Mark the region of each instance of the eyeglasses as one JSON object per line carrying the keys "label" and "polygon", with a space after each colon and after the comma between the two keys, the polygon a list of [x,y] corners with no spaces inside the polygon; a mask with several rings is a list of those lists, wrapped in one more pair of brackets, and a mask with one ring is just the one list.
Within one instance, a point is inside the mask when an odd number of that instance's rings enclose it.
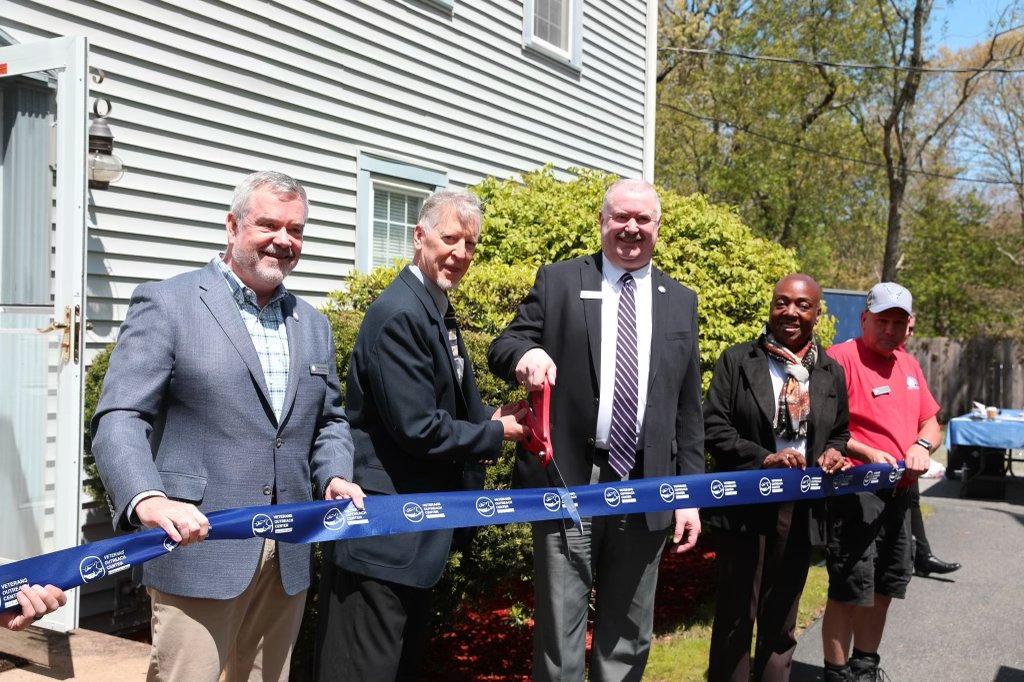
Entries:
{"label": "eyeglasses", "polygon": [[623,213],[615,213],[609,217],[609,223],[619,227],[627,225],[632,219],[637,226],[641,228],[653,224],[657,224],[661,220],[646,214],[634,215]]}

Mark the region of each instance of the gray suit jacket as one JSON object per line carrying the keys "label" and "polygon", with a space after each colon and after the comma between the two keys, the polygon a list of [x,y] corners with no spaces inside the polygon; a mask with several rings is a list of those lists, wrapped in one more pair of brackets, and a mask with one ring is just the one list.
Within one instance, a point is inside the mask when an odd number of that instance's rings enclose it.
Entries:
{"label": "gray suit jacket", "polygon": [[[317,499],[332,476],[352,477],[353,445],[342,407],[330,324],[321,313],[289,293],[282,301],[290,354],[289,381],[280,423],[271,407],[260,361],[231,293],[214,263],[159,283],[138,285],[109,363],[102,393],[92,422],[93,452],[112,505],[115,528],[130,529],[127,507],[136,494],[148,490],[163,490],[169,498],[194,503],[205,513],[226,508],[270,504],[273,494],[279,504],[312,500],[311,479],[315,482]],[[262,539],[206,541],[178,549],[143,566],[143,583],[165,592],[186,596],[223,599],[238,596],[250,582],[260,557]],[[286,592],[293,595],[308,586],[310,573],[309,545],[279,544],[280,575]]]}

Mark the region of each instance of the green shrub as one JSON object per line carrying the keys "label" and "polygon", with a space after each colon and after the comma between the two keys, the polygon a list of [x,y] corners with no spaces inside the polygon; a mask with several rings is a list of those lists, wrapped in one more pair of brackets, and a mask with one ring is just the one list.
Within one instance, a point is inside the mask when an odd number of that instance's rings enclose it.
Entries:
{"label": "green shrub", "polygon": [[[669,275],[697,292],[701,359],[705,388],[715,361],[728,345],[754,338],[766,320],[769,300],[774,283],[783,275],[799,270],[794,252],[775,243],[755,236],[732,207],[711,203],[702,195],[681,196],[670,190],[659,190],[663,214],[653,262]],[[598,216],[604,192],[616,176],[592,170],[579,170],[576,178],[563,182],[558,181],[550,167],[522,174],[518,180],[485,179],[474,188],[484,205],[484,226],[471,273],[482,265],[501,263],[510,266],[533,266],[595,252],[600,248]],[[505,309],[504,301],[492,301],[491,305]],[[479,305],[487,305],[486,298],[474,301]]]}
{"label": "green shrub", "polygon": [[108,367],[110,355],[114,347],[114,343],[110,343],[106,348],[96,355],[86,373],[84,384],[84,393],[83,418],[84,422],[83,453],[83,467],[84,471],[83,488],[93,499],[102,503],[106,503],[106,495],[91,449],[91,437],[90,422],[95,411],[102,388],[103,380]]}

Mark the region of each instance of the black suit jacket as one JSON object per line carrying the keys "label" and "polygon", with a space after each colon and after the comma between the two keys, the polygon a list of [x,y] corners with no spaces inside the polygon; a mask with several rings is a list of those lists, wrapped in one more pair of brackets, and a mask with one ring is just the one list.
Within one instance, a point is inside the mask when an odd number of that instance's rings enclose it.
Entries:
{"label": "black suit jacket", "polygon": [[[714,471],[761,470],[765,458],[776,450],[773,426],[776,396],[772,384],[766,352],[755,341],[737,344],[725,350],[717,362],[704,404],[705,446],[714,459]],[[849,413],[844,371],[824,350],[819,350],[816,363],[810,375],[810,410],[807,441],[807,466],[817,466],[818,456],[831,446],[845,455],[848,438]],[[778,505],[770,503],[706,509],[704,515],[708,525],[728,530],[768,533],[775,531]],[[806,502],[796,505],[802,513],[810,513],[815,521],[810,526],[812,542],[820,544],[824,511],[823,501]]]}
{"label": "black suit jacket", "polygon": [[[370,494],[420,493],[463,489],[467,472],[475,474],[477,461],[499,456],[503,430],[482,402],[461,336],[459,340],[460,355],[466,359],[463,381],[458,383],[443,318],[424,286],[408,268],[404,269],[368,308],[355,341],[347,375],[346,408],[355,445],[354,481]],[[332,557],[337,565],[356,573],[415,587],[430,587],[440,579],[450,549],[452,530],[344,540],[333,543]]]}
{"label": "black suit jacket", "polygon": [[[496,375],[513,381],[517,363],[528,350],[541,346],[557,365],[557,384],[552,388],[551,423],[554,457],[567,486],[582,485],[590,482],[600,390],[601,298],[582,298],[581,291],[602,292],[602,255],[598,253],[540,267],[533,287],[520,304],[515,318],[488,349],[489,366]],[[652,268],[652,333],[649,372],[644,423],[638,446],[642,451],[640,462],[642,477],[669,476],[704,472],[703,430],[700,406],[700,375],[697,336],[696,295],[658,269]],[[536,457],[519,448],[513,483],[518,487],[545,487],[551,484]],[[672,512],[648,512],[646,521],[652,531],[669,527]]]}

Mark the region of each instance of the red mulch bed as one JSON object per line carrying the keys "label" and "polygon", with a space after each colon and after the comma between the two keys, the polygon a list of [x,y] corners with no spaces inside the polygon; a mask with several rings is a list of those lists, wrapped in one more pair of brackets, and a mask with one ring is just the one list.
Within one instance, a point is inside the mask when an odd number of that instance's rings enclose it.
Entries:
{"label": "red mulch bed", "polygon": [[[532,613],[532,585],[526,583],[495,591],[496,597],[483,600],[477,610],[467,610],[458,616],[450,629],[436,636],[430,644],[426,656],[424,671],[426,677],[454,682],[492,681],[497,682],[524,682],[529,680],[532,657],[532,619],[521,625],[515,625],[509,617],[509,607],[516,603],[523,604],[527,613]],[[695,608],[710,599],[714,590],[714,553],[699,544],[696,549],[680,555],[666,551],[661,560],[655,610],[655,633],[671,631],[693,613]],[[589,650],[590,634],[588,630],[587,646]]]}

